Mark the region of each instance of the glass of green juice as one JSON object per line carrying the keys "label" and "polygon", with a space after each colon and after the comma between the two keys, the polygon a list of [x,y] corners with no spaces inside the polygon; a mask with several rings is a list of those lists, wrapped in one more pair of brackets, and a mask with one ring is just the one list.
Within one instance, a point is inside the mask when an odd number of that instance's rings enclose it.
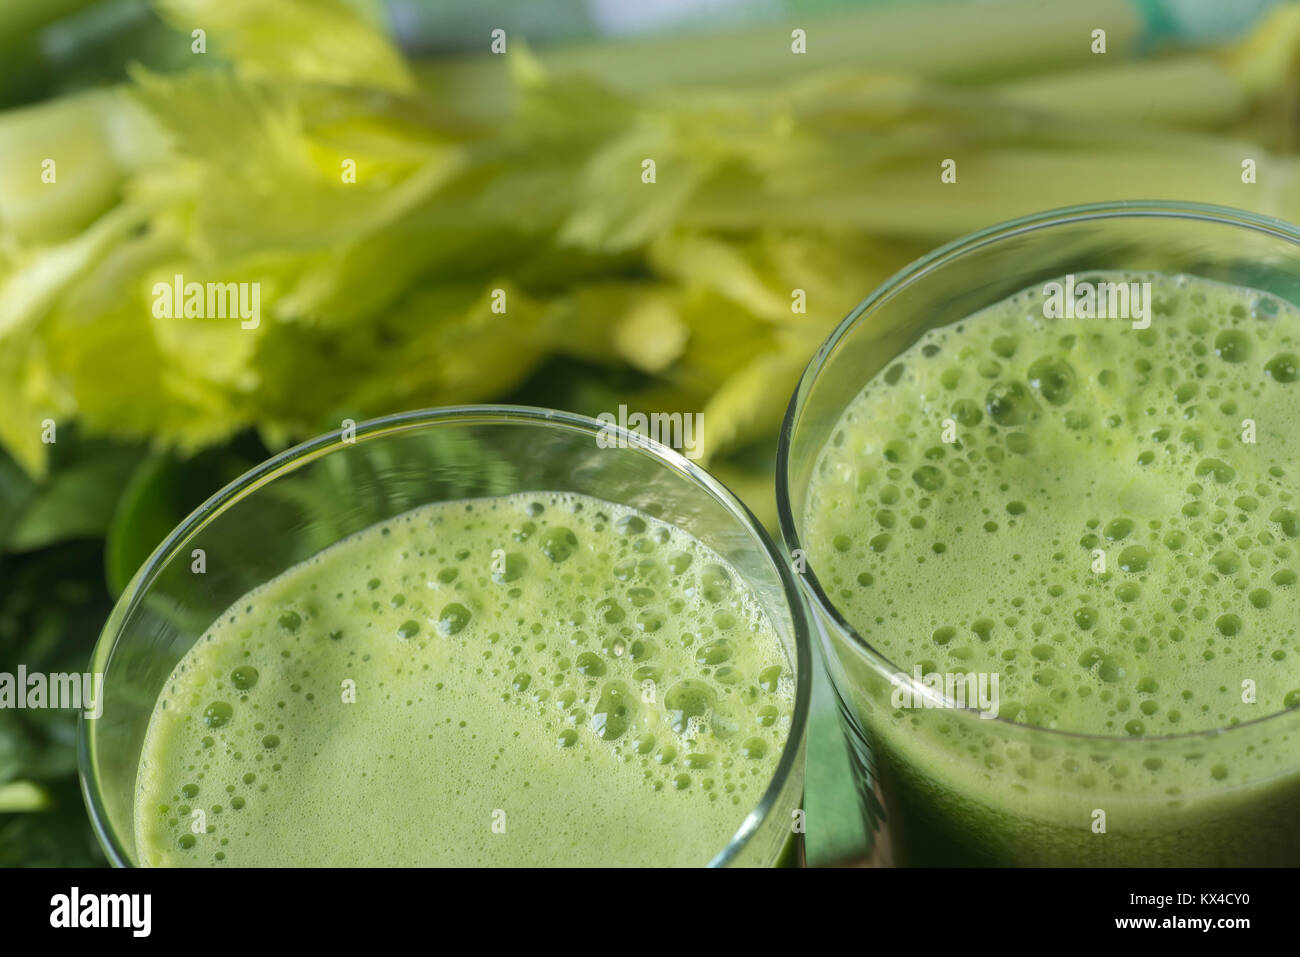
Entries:
{"label": "glass of green juice", "polygon": [[111,862],[120,866],[443,865],[567,866],[776,865],[801,860],[804,733],[810,694],[810,626],[795,577],[747,508],[709,474],[670,449],[600,420],[535,408],[467,406],[401,414],[346,427],[278,455],[217,493],[177,528],[142,567],[111,613],[90,665],[104,677],[103,715],[81,721],[79,751],[83,788],[94,827]]}
{"label": "glass of green juice", "polygon": [[1159,202],[1123,202],[1055,210],[998,225],[943,247],[900,272],[853,311],[819,350],[797,388],[781,434],[777,481],[782,534],[811,603],[849,744],[874,862],[886,865],[1300,865],[1300,231],[1291,225],[1232,209]]}

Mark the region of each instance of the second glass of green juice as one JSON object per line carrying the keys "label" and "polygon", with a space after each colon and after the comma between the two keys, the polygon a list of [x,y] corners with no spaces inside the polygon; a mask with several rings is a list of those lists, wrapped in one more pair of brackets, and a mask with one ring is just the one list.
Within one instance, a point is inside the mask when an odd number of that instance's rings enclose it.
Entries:
{"label": "second glass of green juice", "polygon": [[990,229],[941,249],[895,277],[851,315],[822,348],[799,386],[782,434],[777,489],[784,535],[814,604],[879,864],[1162,865],[1300,864],[1300,424],[1300,233],[1289,225],[1229,209],[1158,203],[1122,203],[1049,212]]}
{"label": "second glass of green juice", "polygon": [[796,582],[744,505],[685,458],[611,425],[543,409],[464,407],[394,416],[320,438],[272,460],[221,492],[176,530],[138,575],[112,615],[91,666],[104,674],[106,702],[102,717],[82,724],[82,771],[92,818],[114,863],[149,866],[568,865],[635,866],[786,863],[798,858],[802,828],[803,732],[809,692],[807,627]]}

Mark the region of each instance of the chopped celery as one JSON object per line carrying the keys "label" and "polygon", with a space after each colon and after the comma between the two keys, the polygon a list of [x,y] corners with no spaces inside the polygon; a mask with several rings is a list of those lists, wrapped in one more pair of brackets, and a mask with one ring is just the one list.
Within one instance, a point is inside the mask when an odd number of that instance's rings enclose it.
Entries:
{"label": "chopped celery", "polygon": [[[45,465],[38,422],[73,421],[90,432],[191,451],[254,427],[273,445],[365,415],[507,395],[556,355],[617,372],[631,386],[617,394],[649,411],[705,411],[704,458],[711,462],[770,437],[803,364],[821,339],[864,294],[917,254],[955,235],[1037,209],[1096,199],[1163,198],[1225,203],[1300,220],[1299,159],[1257,142],[1282,143],[1266,119],[1295,96],[1300,14],[1289,6],[1232,49],[1131,62],[1136,22],[1122,0],[1085,8],[1023,0],[819,22],[803,58],[772,28],[533,54],[516,41],[508,53],[414,71],[375,25],[372,0],[159,0],[183,39],[202,20],[215,57],[176,75],[135,70],[126,86],[0,115],[0,408],[0,442],[34,475]],[[257,283],[262,313],[254,328],[214,317],[155,317],[152,289],[180,277],[198,283]],[[1078,38],[1105,20],[1113,56],[1092,58]],[[1254,157],[1267,190],[1241,183],[1240,165]],[[609,389],[578,384],[579,402],[609,401]],[[57,160],[58,184],[40,182],[44,158]],[[942,159],[957,161],[957,183],[940,181]],[[456,104],[443,95],[486,80]],[[641,179],[646,158],[657,164],[653,185]]]}

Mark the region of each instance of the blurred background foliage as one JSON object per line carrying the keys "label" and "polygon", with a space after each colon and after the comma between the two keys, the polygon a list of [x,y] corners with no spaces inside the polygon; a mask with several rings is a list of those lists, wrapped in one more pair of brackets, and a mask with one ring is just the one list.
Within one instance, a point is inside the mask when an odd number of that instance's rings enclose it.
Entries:
{"label": "blurred background foliage", "polygon": [[[0,21],[0,670],[81,671],[113,599],[168,531],[206,497],[272,452],[341,423],[418,407],[499,400],[597,412],[703,412],[702,459],[771,526],[774,435],[800,371],[820,342],[857,301],[910,260],[956,235],[1046,207],[1123,198],[1213,201],[1300,221],[1296,112],[1300,101],[1300,16],[1294,4],[1035,0],[911,3],[780,0],[494,0],[6,0]],[[74,714],[0,710],[0,865],[99,863],[75,783]],[[155,316],[153,286],[180,274],[187,282],[260,283],[262,321]],[[957,161],[957,183],[941,183],[940,162]],[[1255,159],[1258,183],[1241,182],[1245,158]],[[793,29],[806,30],[806,54],[791,51]],[[489,52],[494,29],[505,30],[505,54]],[[642,183],[643,159],[656,161],[655,183]],[[1106,53],[1092,52],[1096,28],[1106,29]],[[492,311],[495,289],[506,293],[506,313]]]}

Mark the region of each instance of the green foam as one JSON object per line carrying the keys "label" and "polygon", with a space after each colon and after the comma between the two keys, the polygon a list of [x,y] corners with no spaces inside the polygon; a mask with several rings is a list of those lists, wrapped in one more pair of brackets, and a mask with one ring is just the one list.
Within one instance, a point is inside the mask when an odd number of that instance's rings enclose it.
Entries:
{"label": "green foam", "polygon": [[[809,555],[829,596],[869,642],[905,671],[999,673],[1002,717],[1038,726],[1114,736],[1157,736],[1223,727],[1300,704],[1296,576],[1300,529],[1300,385],[1294,371],[1300,351],[1300,311],[1258,292],[1190,278],[1135,274],[1109,278],[1153,282],[1154,317],[1147,330],[1118,319],[1044,319],[1041,291],[1033,288],[955,325],[930,331],[867,387],[847,409],[819,462],[808,505]],[[1255,700],[1243,701],[1243,681],[1254,682]]]}
{"label": "green foam", "polygon": [[[1051,319],[1044,315],[1042,287],[1028,290],[953,325],[930,331],[876,376],[847,408],[816,461],[805,512],[807,558],[831,601],[870,645],[906,674],[998,676],[998,715],[1013,725],[904,705],[875,668],[851,650],[840,654],[841,690],[869,732],[861,767],[884,806],[892,854],[911,863],[1152,865],[1294,863],[1300,841],[1294,822],[1300,794],[1296,715],[1269,717],[1300,705],[1297,484],[1300,461],[1300,310],[1266,294],[1189,277],[1137,273],[1090,277],[1152,283],[1154,309],[1148,329],[1120,319]],[[1193,734],[1258,721],[1227,736]]]}
{"label": "green foam", "polygon": [[688,534],[647,515],[580,495],[536,494],[426,506],[341,542],[234,603],[177,665],[151,717],[138,777],[135,834],[142,862],[153,865],[557,865],[701,865],[722,849],[766,790],[781,754],[793,707],[793,678],[779,639],[736,570]]}

